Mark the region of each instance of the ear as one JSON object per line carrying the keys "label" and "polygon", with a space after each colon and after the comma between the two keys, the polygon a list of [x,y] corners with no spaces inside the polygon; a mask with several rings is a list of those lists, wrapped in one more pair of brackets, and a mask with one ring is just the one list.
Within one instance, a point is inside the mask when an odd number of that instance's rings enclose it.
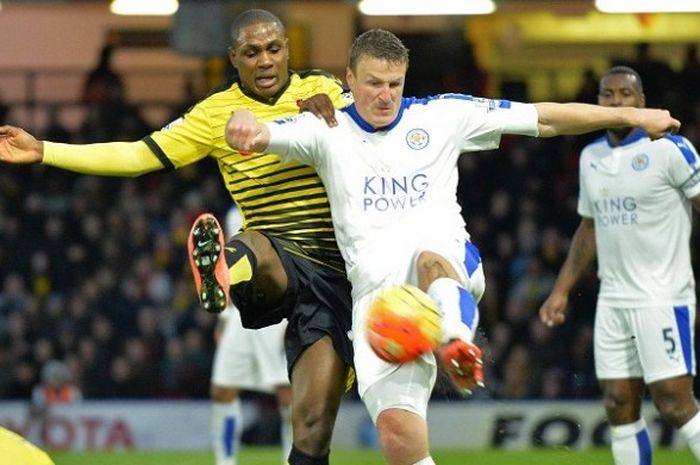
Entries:
{"label": "ear", "polygon": [[237,69],[236,60],[236,52],[234,47],[230,46],[229,48],[228,46],[228,56],[229,60],[233,67]]}
{"label": "ear", "polygon": [[348,87],[353,88],[355,84],[355,78],[352,71],[350,67],[346,67],[346,82],[348,86]]}

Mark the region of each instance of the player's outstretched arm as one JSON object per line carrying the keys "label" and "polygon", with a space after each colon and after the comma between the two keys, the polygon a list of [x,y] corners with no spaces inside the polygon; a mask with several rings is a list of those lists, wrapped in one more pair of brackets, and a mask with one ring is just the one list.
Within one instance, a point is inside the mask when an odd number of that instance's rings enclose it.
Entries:
{"label": "player's outstretched arm", "polygon": [[653,139],[658,139],[669,133],[677,133],[680,127],[680,122],[671,116],[668,110],[626,107],[605,107],[596,105],[577,103],[535,103],[538,114],[539,137],[549,137],[561,135],[577,135],[604,129],[609,129],[623,127],[637,127],[643,129]]}
{"label": "player's outstretched arm", "polygon": [[163,165],[160,161],[143,141],[127,142],[110,142],[91,144],[69,144],[40,141],[27,132],[20,128],[11,126],[0,126],[0,161],[10,163],[41,163],[84,174],[132,177],[163,169]]}
{"label": "player's outstretched arm", "polygon": [[596,252],[595,233],[593,220],[589,218],[583,218],[573,238],[565,261],[558,275],[551,293],[539,310],[541,320],[546,326],[551,327],[562,324],[565,320],[565,314],[567,307],[569,293],[581,276],[588,268],[594,259]]}
{"label": "player's outstretched arm", "polygon": [[0,161],[17,164],[38,163],[43,160],[43,143],[21,128],[7,125],[5,126],[0,126]]}
{"label": "player's outstretched arm", "polygon": [[248,110],[237,110],[231,116],[227,122],[225,134],[228,145],[242,153],[251,152],[262,152],[268,147],[270,140],[270,132],[266,125],[258,122],[254,114]]}

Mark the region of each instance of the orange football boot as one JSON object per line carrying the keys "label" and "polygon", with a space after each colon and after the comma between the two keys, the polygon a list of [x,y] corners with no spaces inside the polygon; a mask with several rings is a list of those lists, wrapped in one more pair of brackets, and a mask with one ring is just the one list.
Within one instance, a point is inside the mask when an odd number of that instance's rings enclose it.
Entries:
{"label": "orange football boot", "polygon": [[441,347],[439,351],[439,357],[453,384],[462,394],[470,394],[476,386],[483,387],[484,385],[483,363],[481,350],[475,345],[459,339],[454,339]]}
{"label": "orange football boot", "polygon": [[217,219],[211,213],[204,213],[197,218],[193,224],[188,239],[188,257],[193,276],[198,297],[204,309],[212,313],[221,313],[229,304],[229,271],[225,260],[224,251],[225,240],[222,229]]}

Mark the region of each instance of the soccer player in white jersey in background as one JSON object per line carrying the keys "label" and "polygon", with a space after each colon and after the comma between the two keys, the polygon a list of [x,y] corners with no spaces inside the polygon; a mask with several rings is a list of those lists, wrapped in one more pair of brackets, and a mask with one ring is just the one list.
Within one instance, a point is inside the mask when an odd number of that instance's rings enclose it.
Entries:
{"label": "soccer player in white jersey in background", "polygon": [[[640,413],[645,384],[649,387],[655,406],[666,421],[681,431],[696,458],[700,459],[700,417],[693,393],[693,377],[695,373],[694,336],[696,297],[689,247],[693,207],[700,212],[700,161],[693,145],[681,136],[670,135],[653,141],[642,131],[628,127],[608,130],[605,136],[585,147],[580,158],[580,193],[578,212],[582,217],[552,291],[540,310],[541,320],[550,327],[564,322],[569,292],[597,256],[600,283],[594,331],[594,354],[597,376],[602,387],[604,404],[611,432],[612,450],[616,465],[651,465],[652,451],[647,427]],[[645,100],[640,76],[631,68],[618,66],[607,70],[600,82],[598,101],[601,106],[644,108]]]}
{"label": "soccer player in white jersey in background", "polygon": [[525,104],[450,94],[422,99],[402,97],[409,52],[393,33],[375,28],[360,35],[352,44],[346,78],[356,103],[336,113],[338,126],[331,128],[313,116],[294,117],[265,124],[257,122],[253,114],[244,110],[234,112],[226,127],[226,139],[234,148],[254,151],[273,150],[287,160],[299,160],[315,167],[327,189],[337,239],[353,289],[353,340],[359,392],[378,430],[381,449],[389,465],[431,465],[426,417],[427,405],[437,374],[435,357],[431,352],[403,365],[384,362],[372,352],[365,338],[365,316],[369,305],[381,288],[404,283],[416,284],[437,302],[443,315],[444,344],[438,352],[454,384],[468,390],[481,381],[480,353],[472,342],[478,319],[477,303],[485,286],[478,251],[469,239],[456,197],[458,174],[457,163],[460,153],[497,148],[502,133],[538,136],[576,134],[608,127],[640,126],[657,138],[680,125],[664,110],[614,109],[582,104]]}
{"label": "soccer player in white jersey in background", "polygon": [[[288,378],[284,344],[284,333],[287,326],[287,321],[256,330],[243,328],[239,311],[231,304],[228,309],[219,314],[219,320],[216,330],[218,334],[211,379],[212,421],[211,433],[216,465],[236,465],[240,449],[241,438],[244,421],[240,396],[242,390],[275,394],[281,421],[281,442],[282,456],[281,463],[286,464],[292,445],[291,395],[291,386]],[[227,238],[239,232],[244,223],[240,210],[234,205],[227,212],[224,229]]]}

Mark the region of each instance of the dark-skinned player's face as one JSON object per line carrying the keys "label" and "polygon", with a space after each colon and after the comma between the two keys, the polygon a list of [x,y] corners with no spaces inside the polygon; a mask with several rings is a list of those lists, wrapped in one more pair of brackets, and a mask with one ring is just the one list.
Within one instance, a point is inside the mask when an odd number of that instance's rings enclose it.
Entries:
{"label": "dark-skinned player's face", "polygon": [[615,107],[634,107],[641,108],[645,106],[645,98],[641,91],[634,75],[619,73],[607,75],[603,77],[600,83],[598,99],[598,104],[602,106]]}
{"label": "dark-skinned player's face", "polygon": [[229,56],[232,64],[238,71],[242,86],[247,90],[265,99],[272,97],[285,85],[288,79],[288,52],[287,39],[282,28],[274,23],[262,22],[243,27],[234,43],[229,50]]}

